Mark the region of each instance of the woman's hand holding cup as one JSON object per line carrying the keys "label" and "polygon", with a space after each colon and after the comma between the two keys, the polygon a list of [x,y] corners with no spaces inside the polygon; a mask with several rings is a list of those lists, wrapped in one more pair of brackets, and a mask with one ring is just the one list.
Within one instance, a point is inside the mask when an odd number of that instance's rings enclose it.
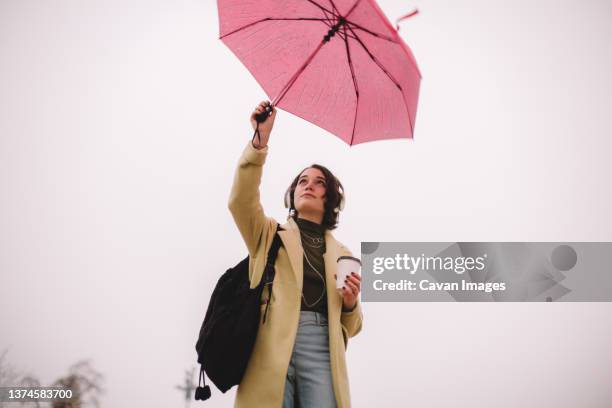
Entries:
{"label": "woman's hand holding cup", "polygon": [[361,285],[361,278],[359,274],[361,263],[359,259],[347,256],[343,256],[338,259],[338,267],[336,277],[337,289],[340,290],[343,297],[343,309],[352,310],[355,306],[359,296]]}

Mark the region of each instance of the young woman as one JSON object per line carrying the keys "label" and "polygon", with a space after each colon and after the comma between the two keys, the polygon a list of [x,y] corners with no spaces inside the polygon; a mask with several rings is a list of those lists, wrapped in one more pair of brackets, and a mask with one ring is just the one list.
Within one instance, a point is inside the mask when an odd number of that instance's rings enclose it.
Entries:
{"label": "young woman", "polygon": [[[313,165],[299,173],[287,190],[285,202],[291,214],[278,232],[282,242],[276,261],[272,296],[269,301],[265,290],[262,299],[262,315],[268,301],[270,302],[266,322],[260,325],[255,345],[244,376],[237,390],[235,407],[300,408],[350,407],[350,397],[345,355],[348,339],[358,333],[362,326],[362,313],[358,297],[360,290],[360,277],[356,273],[347,278],[341,291],[337,291],[335,276],[338,257],[351,256],[351,252],[334,238],[330,231],[336,227],[339,213],[343,204],[342,186],[332,173],[323,166]],[[259,132],[259,137],[249,141],[238,163],[229,202],[229,208],[250,253],[249,273],[252,287],[256,287],[262,276],[268,252],[277,229],[277,222],[265,215],[260,202],[259,188],[269,140],[276,114],[275,107],[265,121],[258,126],[254,116],[264,111],[269,102],[262,102],[251,115],[251,123]]]}

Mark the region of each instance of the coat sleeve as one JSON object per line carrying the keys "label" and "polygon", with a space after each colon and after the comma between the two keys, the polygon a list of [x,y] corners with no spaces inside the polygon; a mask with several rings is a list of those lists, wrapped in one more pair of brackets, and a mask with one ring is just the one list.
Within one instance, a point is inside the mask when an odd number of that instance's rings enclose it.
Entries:
{"label": "coat sleeve", "polygon": [[259,150],[255,149],[249,141],[240,158],[235,173],[228,204],[229,209],[247,247],[250,256],[249,275],[252,287],[257,284],[261,275],[263,262],[260,258],[265,257],[270,246],[276,229],[276,222],[271,218],[266,217],[260,201],[260,194],[259,189],[263,168],[267,154],[268,147]]}
{"label": "coat sleeve", "polygon": [[356,335],[360,332],[362,328],[363,318],[361,307],[360,300],[357,300],[356,308],[349,312],[341,312],[341,323],[346,329],[349,337],[352,337]]}
{"label": "coat sleeve", "polygon": [[[363,317],[360,299],[357,299],[357,302],[355,308],[349,312],[341,311],[341,324],[346,330],[349,337],[353,337],[359,333],[362,329]],[[340,243],[341,251],[345,256],[353,256],[352,252],[346,247]]]}

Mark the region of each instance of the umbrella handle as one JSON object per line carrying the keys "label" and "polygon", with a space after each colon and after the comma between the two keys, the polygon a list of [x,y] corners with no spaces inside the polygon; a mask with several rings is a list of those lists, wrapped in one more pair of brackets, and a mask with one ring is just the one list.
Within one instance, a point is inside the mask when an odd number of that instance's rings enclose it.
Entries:
{"label": "umbrella handle", "polygon": [[267,105],[264,112],[255,115],[255,120],[256,118],[257,123],[262,123],[271,115],[272,109],[272,105]]}

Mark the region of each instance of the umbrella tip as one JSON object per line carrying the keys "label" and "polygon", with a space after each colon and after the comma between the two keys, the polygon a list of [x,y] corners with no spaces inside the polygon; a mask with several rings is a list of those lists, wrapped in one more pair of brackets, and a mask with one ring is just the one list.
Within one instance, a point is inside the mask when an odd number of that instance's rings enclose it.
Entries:
{"label": "umbrella tip", "polygon": [[418,14],[419,14],[419,12],[418,8],[415,8],[414,10],[407,14],[398,18],[396,21],[396,31],[399,31],[400,29],[399,23],[402,21],[412,17]]}

